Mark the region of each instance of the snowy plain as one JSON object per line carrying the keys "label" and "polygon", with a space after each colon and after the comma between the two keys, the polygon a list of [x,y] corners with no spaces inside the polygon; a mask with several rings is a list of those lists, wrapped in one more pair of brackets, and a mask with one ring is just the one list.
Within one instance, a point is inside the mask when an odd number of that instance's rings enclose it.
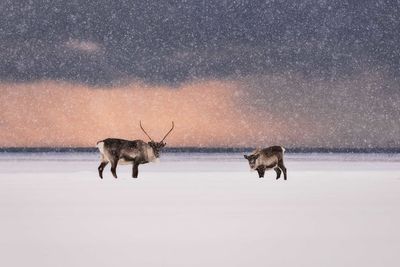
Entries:
{"label": "snowy plain", "polygon": [[288,180],[275,180],[275,172],[267,172],[265,179],[259,179],[255,172],[251,172],[242,154],[168,153],[163,155],[160,163],[140,166],[139,179],[132,179],[130,166],[119,166],[117,170],[119,178],[113,179],[107,165],[103,181],[97,176],[98,155],[93,153],[2,153],[0,159],[0,266],[249,266],[400,266],[400,155],[366,154],[287,154]]}

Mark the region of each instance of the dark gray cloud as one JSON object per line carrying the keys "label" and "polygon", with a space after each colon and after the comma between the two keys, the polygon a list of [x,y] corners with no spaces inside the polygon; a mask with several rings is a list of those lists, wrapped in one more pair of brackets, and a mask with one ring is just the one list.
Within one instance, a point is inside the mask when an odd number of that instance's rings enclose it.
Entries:
{"label": "dark gray cloud", "polygon": [[145,1],[127,0],[123,1],[43,0],[26,1],[8,0],[0,2],[0,80],[9,82],[30,81],[45,79],[63,80],[94,85],[114,84],[137,79],[150,83],[163,84],[177,84],[195,79],[236,78],[249,75],[293,72],[314,78],[331,79],[341,78],[368,70],[386,73],[396,81],[400,75],[400,1],[378,1],[374,0],[342,1],[309,0],[289,1]]}
{"label": "dark gray cloud", "polygon": [[333,80],[304,79],[303,76],[286,74],[267,75],[260,77],[250,77],[242,81],[242,87],[248,94],[243,98],[244,106],[256,116],[261,113],[263,114],[260,120],[264,123],[275,120],[271,129],[288,127],[286,131],[281,130],[278,136],[267,136],[263,135],[257,139],[266,138],[265,142],[276,143],[288,143],[287,135],[291,135],[291,142],[302,142],[301,146],[308,142],[306,146],[327,147],[400,147],[400,87],[393,81],[389,79],[384,75],[375,75],[367,72],[350,77]]}

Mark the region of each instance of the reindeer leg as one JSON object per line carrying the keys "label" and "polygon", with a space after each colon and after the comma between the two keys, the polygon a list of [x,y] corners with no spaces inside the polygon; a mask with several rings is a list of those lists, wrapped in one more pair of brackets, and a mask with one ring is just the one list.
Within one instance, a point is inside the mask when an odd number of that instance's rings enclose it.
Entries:
{"label": "reindeer leg", "polygon": [[138,171],[139,173],[138,169],[139,163],[135,162],[133,163],[132,172],[132,176],[133,178],[137,178],[138,176]]}
{"label": "reindeer leg", "polygon": [[274,168],[274,169],[277,175],[276,179],[279,179],[281,175],[281,171],[282,172],[280,168],[278,167]]}
{"label": "reindeer leg", "polygon": [[278,166],[282,171],[284,175],[284,180],[287,180],[287,170],[283,163],[283,160],[281,160],[278,162]]}
{"label": "reindeer leg", "polygon": [[102,180],[103,178],[103,172],[104,168],[108,163],[108,161],[102,161],[99,166],[98,169],[99,175]]}
{"label": "reindeer leg", "polygon": [[260,167],[256,169],[258,170],[257,171],[259,175],[259,178],[263,178],[264,177],[265,169],[261,167]]}
{"label": "reindeer leg", "polygon": [[116,168],[118,163],[118,159],[114,158],[111,162],[111,172],[115,179],[116,177],[117,179]]}

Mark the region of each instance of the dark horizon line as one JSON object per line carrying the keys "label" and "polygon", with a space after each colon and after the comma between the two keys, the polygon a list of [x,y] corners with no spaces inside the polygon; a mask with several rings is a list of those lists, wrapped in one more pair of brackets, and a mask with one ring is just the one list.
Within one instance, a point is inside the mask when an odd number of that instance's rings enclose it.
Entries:
{"label": "dark horizon line", "polygon": [[[287,153],[293,153],[400,153],[400,147],[395,147],[391,148],[383,147],[359,148],[339,147],[293,147],[289,148],[285,147]],[[92,153],[97,151],[98,149],[94,147],[0,147],[0,153],[53,153],[51,152],[59,153],[63,153],[70,152],[68,153],[81,152]],[[254,150],[254,148],[246,147],[166,147],[163,151],[170,153],[231,153],[248,152]]]}

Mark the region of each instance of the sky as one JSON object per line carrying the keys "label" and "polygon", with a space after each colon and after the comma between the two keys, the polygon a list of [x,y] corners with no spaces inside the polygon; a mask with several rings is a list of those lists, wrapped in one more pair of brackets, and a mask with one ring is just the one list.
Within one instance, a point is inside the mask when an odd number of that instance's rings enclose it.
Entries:
{"label": "sky", "polygon": [[147,139],[138,126],[140,119],[154,140],[161,139],[174,120],[176,128],[166,141],[171,146],[232,147],[265,146],[279,144],[289,147],[400,147],[400,1],[325,1],[321,0],[275,1],[97,1],[90,0],[52,1],[14,1],[0,2],[0,147],[93,146],[98,140],[110,137],[130,139]]}

